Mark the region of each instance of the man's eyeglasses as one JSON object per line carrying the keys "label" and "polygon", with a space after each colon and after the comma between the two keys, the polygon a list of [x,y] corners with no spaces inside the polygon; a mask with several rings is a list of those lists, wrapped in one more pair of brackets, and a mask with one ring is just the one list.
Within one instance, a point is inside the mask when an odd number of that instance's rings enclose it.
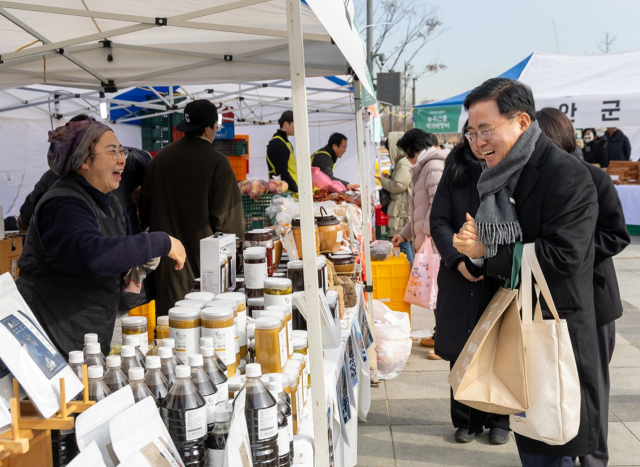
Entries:
{"label": "man's eyeglasses", "polygon": [[476,143],[478,136],[485,141],[489,141],[491,137],[491,132],[497,129],[506,123],[523,114],[518,114],[491,128],[478,131],[479,132],[467,132],[463,135],[472,143]]}
{"label": "man's eyeglasses", "polygon": [[125,160],[127,159],[129,153],[127,149],[123,147],[117,148],[119,149],[114,148],[109,150],[103,151],[107,154],[110,155],[113,161],[117,161],[120,156]]}

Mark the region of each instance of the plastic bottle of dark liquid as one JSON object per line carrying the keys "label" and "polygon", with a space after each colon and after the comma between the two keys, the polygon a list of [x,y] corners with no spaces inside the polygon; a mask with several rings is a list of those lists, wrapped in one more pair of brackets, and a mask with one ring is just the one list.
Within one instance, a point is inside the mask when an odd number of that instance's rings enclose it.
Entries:
{"label": "plastic bottle of dark liquid", "polygon": [[177,366],[183,364],[182,360],[181,359],[177,354],[175,351],[175,339],[171,338],[164,338],[161,343],[161,347],[169,347],[172,351],[172,357],[174,364],[174,366]]}
{"label": "plastic bottle of dark liquid", "polygon": [[105,368],[106,364],[105,360],[101,352],[100,348],[100,344],[96,342],[93,342],[86,345],[86,353],[85,364],[89,367],[94,365],[98,365]]}
{"label": "plastic bottle of dark liquid", "polygon": [[159,350],[159,355],[161,362],[161,372],[164,376],[169,384],[169,388],[171,388],[175,382],[175,370],[176,366],[173,361],[172,349],[169,347],[161,347]]}
{"label": "plastic bottle of dark liquid", "polygon": [[228,379],[220,367],[216,363],[213,357],[215,353],[213,347],[201,346],[200,350],[203,357],[203,362],[204,370],[215,385],[218,391],[217,394],[218,399],[216,405],[217,406],[227,407],[228,397]]}
{"label": "plastic bottle of dark liquid", "polygon": [[230,428],[229,413],[226,407],[216,407],[214,414],[214,428],[210,431],[206,443],[206,448],[205,463],[206,467],[223,467],[223,462],[224,452]]}
{"label": "plastic bottle of dark liquid", "polygon": [[207,431],[209,432],[213,428],[215,408],[218,400],[217,389],[215,385],[204,370],[203,361],[203,356],[200,354],[193,354],[188,357],[189,365],[191,368],[191,380],[200,393],[204,398],[207,404]]}
{"label": "plastic bottle of dark liquid", "polygon": [[243,388],[246,392],[246,399],[245,414],[251,447],[253,463],[254,467],[278,467],[278,411],[276,401],[260,379],[262,373],[260,364],[247,364],[246,369],[246,381]]}
{"label": "plastic bottle of dark liquid", "polygon": [[289,440],[289,446],[290,462],[293,466],[294,453],[293,436],[293,421],[291,400],[287,393],[284,391],[283,386],[285,383],[289,386],[289,377],[285,374],[270,374],[270,384],[275,383],[278,396],[278,409],[284,414],[287,419],[287,428]]}
{"label": "plastic bottle of dark liquid", "polygon": [[[289,437],[288,421],[285,412],[282,411],[278,404],[278,451],[279,467],[291,467],[291,457]],[[273,397],[278,401],[279,399],[279,392],[282,391],[282,383],[273,381],[269,383],[269,390]]]}
{"label": "plastic bottle of dark liquid", "polygon": [[133,346],[135,349],[135,358],[139,366],[146,369],[146,358],[145,354],[141,351],[140,346],[140,339],[138,335],[128,335],[125,339],[125,344]]}
{"label": "plastic bottle of dark liquid", "polygon": [[146,385],[144,381],[145,371],[142,367],[136,367],[130,369],[128,373],[129,379],[129,384],[131,388],[134,398],[136,404],[147,397],[151,396],[155,402],[156,406],[159,406],[158,401],[156,398]]}
{"label": "plastic bottle of dark liquid", "polygon": [[161,371],[161,359],[157,356],[147,356],[147,366],[144,381],[147,387],[158,401],[160,405],[166,396],[167,396],[170,386],[168,381]]}
{"label": "plastic bottle of dark liquid", "polygon": [[121,348],[121,369],[123,373],[128,374],[129,369],[140,366],[135,356],[135,347],[128,345],[123,345]]}
{"label": "plastic bottle of dark liquid", "polygon": [[226,377],[228,378],[227,367],[222,360],[215,350],[213,338],[214,337],[206,336],[200,338],[200,347],[210,347],[214,348],[214,353],[213,358],[218,366]]}
{"label": "plastic bottle of dark liquid", "polygon": [[[93,343],[98,343],[98,335],[95,333],[89,333],[84,335],[84,346],[83,351],[82,351],[85,358],[86,358],[87,354],[87,348],[88,344]],[[104,359],[104,355],[100,352],[100,353]]]}
{"label": "plastic bottle of dark liquid", "polygon": [[88,368],[88,385],[89,399],[92,401],[98,402],[109,396],[112,393],[103,381],[104,371],[101,365],[93,365]]}
{"label": "plastic bottle of dark liquid", "polygon": [[206,402],[191,381],[191,370],[189,366],[179,365],[176,369],[176,380],[160,408],[160,414],[177,449],[186,467],[204,467],[205,448],[204,444],[207,437],[207,413]]}
{"label": "plastic bottle of dark liquid", "polygon": [[104,375],[103,380],[104,382],[112,393],[128,385],[129,383],[128,379],[122,371],[121,368],[121,357],[118,355],[111,355],[106,358],[107,366],[107,370]]}

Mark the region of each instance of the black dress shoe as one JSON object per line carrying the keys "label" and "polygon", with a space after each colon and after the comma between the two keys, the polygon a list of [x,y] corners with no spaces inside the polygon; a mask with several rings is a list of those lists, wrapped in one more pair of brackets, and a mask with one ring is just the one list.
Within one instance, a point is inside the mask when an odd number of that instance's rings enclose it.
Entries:
{"label": "black dress shoe", "polygon": [[480,434],[483,430],[484,429],[480,429],[478,432],[474,433],[469,433],[468,429],[466,428],[458,428],[455,434],[455,438],[456,442],[461,443],[468,443],[474,440],[476,436],[476,434]]}
{"label": "black dress shoe", "polygon": [[510,436],[509,431],[499,428],[491,428],[489,434],[489,440],[491,444],[495,445],[499,445],[506,444],[509,440]]}

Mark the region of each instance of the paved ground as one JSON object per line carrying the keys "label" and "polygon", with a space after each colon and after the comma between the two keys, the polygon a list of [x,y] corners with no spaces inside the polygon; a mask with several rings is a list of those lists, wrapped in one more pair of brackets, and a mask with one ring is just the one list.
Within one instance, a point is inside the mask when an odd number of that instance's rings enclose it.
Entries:
{"label": "paved ground", "polygon": [[[374,467],[463,466],[516,466],[520,464],[514,440],[503,446],[494,446],[488,443],[488,431],[472,442],[464,445],[455,442],[449,412],[448,362],[426,360],[427,350],[414,343],[412,354],[402,374],[394,380],[382,382],[378,388],[372,388],[372,404],[367,423],[359,423],[358,466]],[[640,466],[640,237],[632,237],[632,243],[615,261],[625,312],[622,318],[616,322],[617,328],[616,348],[611,365],[611,392],[609,422],[610,466]],[[414,330],[433,327],[433,312],[417,308],[412,314]]]}

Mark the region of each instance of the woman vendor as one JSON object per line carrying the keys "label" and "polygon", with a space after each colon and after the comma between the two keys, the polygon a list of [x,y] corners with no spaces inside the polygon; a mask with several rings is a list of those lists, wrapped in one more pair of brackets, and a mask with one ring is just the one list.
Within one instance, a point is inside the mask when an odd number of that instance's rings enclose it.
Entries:
{"label": "woman vendor", "polygon": [[185,251],[180,241],[162,232],[146,233],[130,236],[130,227],[128,219],[116,197],[109,194],[119,187],[127,155],[111,127],[90,119],[70,123],[49,132],[50,147],[47,157],[50,168],[62,178],[38,201],[30,226],[22,254],[19,260],[20,276],[17,280],[18,289],[55,346],[66,357],[70,351],[82,349],[84,333],[97,333],[103,354],[108,354],[119,302],[124,275],[130,270],[159,257],[167,256],[176,262],[177,271],[184,266]]}

